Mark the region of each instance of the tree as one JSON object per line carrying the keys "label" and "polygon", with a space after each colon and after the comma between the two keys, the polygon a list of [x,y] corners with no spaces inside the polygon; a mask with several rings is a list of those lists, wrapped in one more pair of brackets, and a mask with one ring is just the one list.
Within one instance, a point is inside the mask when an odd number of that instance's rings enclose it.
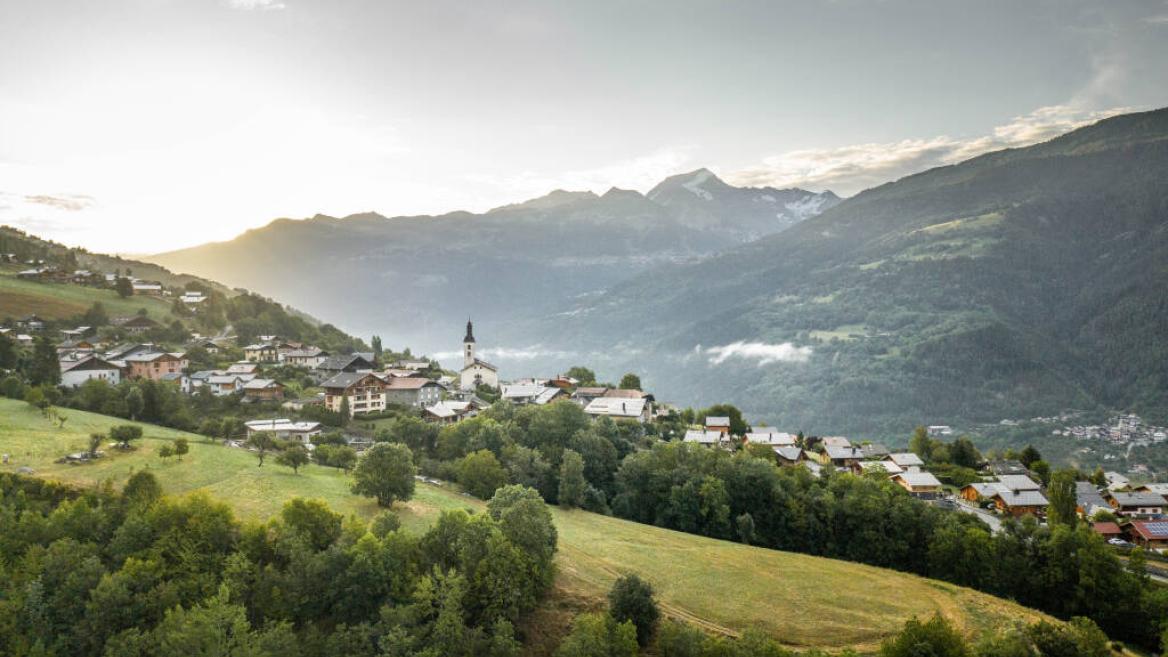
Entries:
{"label": "tree", "polygon": [[1091,475],[1089,479],[1090,482],[1097,487],[1107,486],[1107,481],[1105,473],[1101,466],[1097,466],[1095,470]]}
{"label": "tree", "polygon": [[1045,486],[1049,484],[1051,479],[1051,468],[1048,462],[1044,460],[1036,460],[1031,463],[1029,468],[1039,479],[1041,483]]}
{"label": "tree", "polygon": [[469,493],[481,499],[487,500],[491,498],[497,489],[506,484],[508,479],[506,471],[492,452],[483,449],[472,453],[463,458],[458,467],[458,482]]}
{"label": "tree", "polygon": [[320,500],[307,500],[300,498],[294,498],[284,504],[280,515],[284,525],[304,538],[315,551],[321,551],[331,545],[341,536],[343,516],[331,510],[326,503]]}
{"label": "tree", "polygon": [[14,341],[5,335],[0,335],[0,370],[12,370],[16,368],[19,358]]}
{"label": "tree", "polygon": [[410,450],[404,445],[393,443],[377,443],[360,459],[354,472],[355,481],[351,488],[353,493],[376,498],[379,506],[389,507],[397,500],[408,500],[414,493],[416,471]]}
{"label": "tree", "polygon": [[137,420],[142,413],[145,407],[145,401],[142,393],[140,387],[134,385],[127,393],[125,399],[126,406],[131,420]]}
{"label": "tree", "polygon": [[913,434],[909,442],[909,450],[917,455],[923,460],[927,462],[931,460],[932,442],[928,435],[927,429],[923,426],[917,426],[914,430]]}
{"label": "tree", "polygon": [[54,386],[59,384],[61,380],[60,365],[56,347],[46,334],[36,337],[33,353],[27,367],[27,375],[30,383],[35,386]]}
{"label": "tree", "polygon": [[1019,455],[1019,460],[1023,465],[1029,469],[1033,463],[1042,459],[1042,457],[1038,450],[1032,445],[1027,445]]}
{"label": "tree", "polygon": [[578,616],[573,624],[572,630],[554,653],[555,657],[636,657],[638,648],[636,629],[631,622],[618,623],[613,617],[607,614],[591,613]]}
{"label": "tree", "polygon": [[728,417],[730,421],[730,433],[739,436],[744,435],[749,430],[740,410],[735,406],[728,404],[718,404],[708,408],[701,412],[700,417],[698,421],[704,423],[706,417]]}
{"label": "tree", "polygon": [[109,431],[110,438],[117,441],[122,449],[130,449],[132,441],[140,439],[143,433],[142,428],[137,425],[119,425],[112,427]]}
{"label": "tree", "polygon": [[89,437],[88,450],[89,455],[94,458],[97,457],[98,449],[106,437],[99,433],[91,433]]}
{"label": "tree", "polygon": [[342,396],[342,398],[338,412],[339,426],[343,427],[347,425],[351,419],[351,413],[348,396]]}
{"label": "tree", "polygon": [[175,452],[173,447],[169,442],[160,447],[158,453],[159,457],[165,460],[166,459],[174,456]]}
{"label": "tree", "polygon": [[646,646],[654,634],[660,615],[651,585],[634,574],[619,577],[608,594],[610,614],[619,623],[632,622],[636,629],[637,643],[642,646]]}
{"label": "tree", "polygon": [[756,528],[754,520],[750,513],[744,513],[736,517],[735,522],[738,535],[740,540],[745,544],[749,545],[754,542]]}
{"label": "tree", "polygon": [[626,373],[621,379],[619,383],[619,388],[625,390],[641,390],[641,386],[642,384],[639,376],[633,373]]}
{"label": "tree", "polygon": [[252,433],[246,442],[247,446],[252,449],[256,453],[258,460],[258,467],[262,467],[266,456],[267,452],[276,448],[276,442],[274,437],[270,432],[261,431]]}
{"label": "tree", "polygon": [[180,457],[189,453],[190,449],[188,439],[184,438],[177,438],[174,442],[174,451],[175,455]]}
{"label": "tree", "polygon": [[292,468],[296,475],[299,468],[308,463],[310,459],[309,454],[305,446],[299,443],[294,443],[289,445],[279,452],[276,458],[276,462],[281,465]]}
{"label": "tree", "polygon": [[558,500],[560,505],[567,508],[581,507],[584,503],[588,484],[584,476],[584,463],[580,454],[572,450],[565,450],[563,453],[558,494]]}
{"label": "tree", "polygon": [[573,366],[566,371],[565,375],[566,377],[577,380],[581,386],[586,386],[595,385],[596,381],[596,376],[594,371],[586,367],[580,366]]}
{"label": "tree", "polygon": [[375,359],[380,360],[383,354],[382,339],[377,335],[373,335],[371,339],[371,348]]}
{"label": "tree", "polygon": [[969,651],[964,639],[941,615],[936,615],[924,624],[914,617],[907,621],[904,628],[899,634],[884,641],[879,650],[879,657],[969,657]]}
{"label": "tree", "polygon": [[132,506],[148,506],[152,504],[162,496],[161,486],[151,472],[147,470],[139,470],[128,479],[123,491],[123,498]]}
{"label": "tree", "polygon": [[1077,522],[1077,503],[1076,486],[1077,472],[1072,469],[1060,469],[1050,479],[1047,494],[1049,503],[1048,512],[1048,521],[1051,525],[1060,524],[1073,527]]}
{"label": "tree", "polygon": [[118,277],[115,282],[115,289],[120,298],[127,298],[133,295],[133,285],[129,278],[125,277]]}

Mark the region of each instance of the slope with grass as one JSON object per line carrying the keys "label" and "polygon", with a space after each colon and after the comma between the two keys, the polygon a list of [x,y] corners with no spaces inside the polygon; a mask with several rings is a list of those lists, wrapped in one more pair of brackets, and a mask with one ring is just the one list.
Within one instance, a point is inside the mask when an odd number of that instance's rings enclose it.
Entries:
{"label": "slope with grass", "polygon": [[[949,584],[859,564],[751,547],[677,532],[580,511],[552,510],[560,535],[559,576],[553,601],[533,620],[550,636],[562,636],[562,627],[577,610],[596,607],[618,574],[635,571],[655,585],[666,614],[712,631],[733,635],[752,627],[760,628],[789,646],[870,649],[913,616],[926,617],[938,611],[972,636],[1010,622],[1035,620],[1043,615],[1006,601]],[[213,444],[195,435],[144,424],[144,438],[132,454],[114,451],[91,465],[54,464],[60,455],[85,449],[90,432],[105,432],[120,420],[78,411],[60,410],[67,422],[60,428],[24,403],[0,399],[0,452],[9,453],[10,461],[0,472],[28,466],[39,476],[85,486],[111,479],[120,484],[134,470],[150,468],[169,494],[205,491],[232,504],[242,518],[263,519],[278,511],[286,500],[295,496],[323,499],[338,511],[368,518],[378,511],[374,502],[348,494],[348,478],[335,469],[309,465],[296,474],[271,462],[260,468],[253,454]],[[421,532],[442,510],[462,508],[481,509],[484,504],[445,487],[419,484],[414,499],[396,509],[408,529]],[[157,449],[179,436],[192,441],[190,453],[181,459],[160,460]]]}
{"label": "slope with grass", "polygon": [[70,284],[29,281],[20,279],[14,275],[19,267],[3,264],[0,268],[0,318],[18,318],[32,314],[47,320],[61,320],[83,314],[96,302],[100,302],[111,317],[132,316],[144,307],[151,318],[162,323],[168,323],[173,320],[170,302],[161,298],[146,296],[122,298],[113,289],[103,289]]}

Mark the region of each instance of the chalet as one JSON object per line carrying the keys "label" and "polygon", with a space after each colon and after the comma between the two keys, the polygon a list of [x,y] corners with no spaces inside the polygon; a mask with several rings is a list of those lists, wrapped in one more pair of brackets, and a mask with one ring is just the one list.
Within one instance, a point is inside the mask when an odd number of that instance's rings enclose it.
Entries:
{"label": "chalet", "polygon": [[163,295],[163,287],[161,283],[157,281],[133,280],[131,284],[134,295],[159,296]]}
{"label": "chalet", "polygon": [[706,431],[715,431],[720,433],[723,435],[729,435],[730,431],[730,418],[726,416],[707,416],[704,423]]}
{"label": "chalet", "polygon": [[687,430],[682,442],[698,444],[706,447],[720,446],[724,444],[729,444],[725,434],[719,431],[705,430]]}
{"label": "chalet", "polygon": [[772,446],[795,446],[797,440],[796,436],[789,433],[781,432],[764,427],[761,429],[768,429],[768,431],[763,432],[756,428],[745,435],[746,444],[756,444]]}
{"label": "chalet", "polygon": [[1109,497],[1110,506],[1119,514],[1130,517],[1145,517],[1164,514],[1166,504],[1163,497],[1152,493],[1121,492],[1111,491]]}
{"label": "chalet", "polygon": [[825,445],[821,461],[825,465],[830,464],[838,468],[846,468],[850,469],[863,459],[863,453],[859,448],[848,446]]}
{"label": "chalet", "polygon": [[1147,549],[1163,549],[1168,548],[1168,521],[1162,520],[1135,520],[1130,524],[1129,532],[1132,542]]}
{"label": "chalet", "polygon": [[[505,400],[517,405],[521,405],[534,404],[536,399],[542,394],[549,389],[543,385],[535,383],[519,383],[517,384],[503,384],[500,388],[500,399]],[[550,389],[558,392],[558,389]]]}
{"label": "chalet", "polygon": [[651,419],[651,410],[647,399],[632,399],[608,397],[601,397],[593,400],[584,408],[584,412],[589,415],[595,417],[607,416],[616,419],[634,419],[647,424]]}
{"label": "chalet", "polygon": [[278,439],[299,442],[306,445],[311,444],[313,438],[321,434],[321,425],[317,422],[294,422],[288,419],[251,420],[245,423],[248,438],[252,437],[255,433],[266,432],[272,433]]}
{"label": "chalet", "polygon": [[118,326],[131,335],[138,335],[149,331],[161,327],[159,323],[145,316],[138,315],[121,322]]}
{"label": "chalet", "polygon": [[246,375],[257,375],[259,371],[259,365],[256,363],[245,361],[237,361],[229,366],[226,371],[227,374]]}
{"label": "chalet", "polygon": [[1000,489],[991,497],[998,511],[1017,517],[1029,514],[1036,516],[1043,516],[1049,503],[1043,494],[1038,490],[1022,490]]}
{"label": "chalet", "polygon": [[189,363],[184,353],[153,352],[136,354],[125,358],[127,377],[133,379],[143,378],[157,381],[162,379],[165,374],[177,374],[181,375]]}
{"label": "chalet", "polygon": [[833,436],[821,437],[821,442],[825,447],[829,446],[840,447],[851,447],[852,445],[849,439],[845,437]]}
{"label": "chalet", "polygon": [[305,367],[311,369],[318,368],[329,356],[328,352],[316,347],[305,347],[301,349],[287,351],[279,356],[285,364],[293,366]]}
{"label": "chalet", "polygon": [[473,417],[478,411],[470,401],[463,401],[443,400],[423,409],[423,416],[426,420],[440,424],[452,424],[466,418]]}
{"label": "chalet", "polygon": [[805,453],[801,448],[794,446],[774,446],[772,449],[776,455],[778,461],[780,465],[796,465],[807,460]]}
{"label": "chalet", "polygon": [[279,358],[277,347],[269,343],[256,343],[244,347],[244,353],[246,360],[258,363],[273,363],[278,362]]}
{"label": "chalet", "polygon": [[468,319],[463,344],[464,363],[459,375],[460,388],[464,390],[473,390],[480,386],[495,388],[499,387],[498,368],[492,364],[477,358],[475,353],[476,343],[473,333],[473,324]]}
{"label": "chalet", "polygon": [[256,378],[243,383],[242,389],[245,400],[254,401],[273,401],[282,400],[284,395],[284,386],[275,380]]}
{"label": "chalet", "polygon": [[1123,538],[1125,533],[1123,529],[1115,522],[1095,522],[1091,524],[1091,529],[1105,539]]}
{"label": "chalet", "polygon": [[1111,511],[1110,505],[1091,482],[1083,481],[1078,481],[1075,483],[1076,489],[1076,500],[1077,512],[1081,517],[1089,519],[1093,517],[1100,510]]}
{"label": "chalet", "polygon": [[[1015,494],[1025,492],[1040,492],[1041,487],[1026,475],[1001,475],[994,480],[983,482],[974,482],[963,487],[960,492],[961,498],[974,502],[986,499],[992,500],[1000,493]],[[1014,495],[1007,495],[1007,502],[1017,499]]]}
{"label": "chalet", "polygon": [[77,387],[90,380],[100,380],[116,386],[122,379],[122,369],[116,365],[96,356],[89,355],[75,361],[65,361],[61,363],[61,385],[68,387]]}
{"label": "chalet", "polygon": [[429,406],[441,400],[443,390],[441,386],[434,381],[429,379],[416,377],[403,377],[399,378],[391,378],[385,382],[383,387],[385,402],[404,405],[418,408]]}
{"label": "chalet", "polygon": [[384,411],[387,406],[383,380],[368,372],[342,372],[322,383],[325,394],[324,403],[327,410],[340,413],[343,403],[347,401],[350,416]]}
{"label": "chalet", "polygon": [[929,499],[937,497],[941,493],[942,484],[932,473],[920,471],[907,471],[892,476],[892,480],[914,496]]}
{"label": "chalet", "polygon": [[244,375],[232,374],[222,371],[206,370],[196,372],[183,378],[180,383],[182,391],[188,394],[193,394],[199,389],[205,387],[215,396],[225,396],[239,392],[245,383]]}

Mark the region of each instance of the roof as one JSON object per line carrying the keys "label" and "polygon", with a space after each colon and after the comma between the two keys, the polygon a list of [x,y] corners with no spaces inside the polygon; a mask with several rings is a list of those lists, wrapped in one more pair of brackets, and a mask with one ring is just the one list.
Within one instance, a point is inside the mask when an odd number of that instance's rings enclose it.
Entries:
{"label": "roof", "polygon": [[471,402],[465,401],[460,401],[444,400],[436,403],[424,409],[428,413],[442,419],[455,417],[473,410]]}
{"label": "roof", "polygon": [[231,364],[226,371],[232,373],[249,373],[258,369],[258,364],[244,361]]}
{"label": "roof", "polygon": [[1165,506],[1165,500],[1162,496],[1152,493],[1138,493],[1114,492],[1110,494],[1120,507],[1161,507]]}
{"label": "roof", "polygon": [[892,475],[901,474],[904,470],[891,461],[862,461],[858,464],[864,473],[871,471],[880,471]]}
{"label": "roof", "polygon": [[504,399],[533,399],[542,393],[547,388],[539,384],[505,384],[501,386],[501,397]]}
{"label": "roof", "polygon": [[870,443],[859,446],[865,458],[877,458],[889,456],[890,450],[884,445],[880,443]]}
{"label": "roof", "polygon": [[538,395],[537,395],[533,401],[537,405],[543,405],[551,402],[562,393],[562,389],[555,387],[547,387]]}
{"label": "roof", "polygon": [[1091,524],[1091,528],[1096,532],[1103,535],[1115,535],[1122,534],[1123,531],[1116,522],[1096,522]]}
{"label": "roof", "polygon": [[999,492],[1003,490],[998,482],[973,482],[962,488],[972,488],[981,497],[991,498]]}
{"label": "roof", "polygon": [[580,396],[603,396],[607,392],[608,388],[604,387],[597,387],[594,386],[590,387],[578,387],[575,392],[575,395]]}
{"label": "roof", "polygon": [[1163,496],[1168,496],[1168,483],[1150,483],[1138,487],[1136,492],[1142,492],[1151,493]]}
{"label": "roof", "polygon": [[485,368],[495,372],[499,369],[494,365],[486,361],[476,358],[475,358],[472,363],[464,367],[460,371],[465,371],[472,368],[477,366]]}
{"label": "roof", "polygon": [[840,447],[847,447],[852,445],[848,438],[839,436],[828,436],[821,438],[821,441],[825,446],[830,445]]}
{"label": "roof", "polygon": [[800,460],[803,455],[803,451],[801,448],[794,446],[776,446],[771,448],[778,457],[786,461],[794,462]]}
{"label": "roof", "polygon": [[295,422],[282,418],[280,419],[256,420],[245,422],[245,426],[250,430],[255,431],[278,431],[307,432],[314,431],[320,428],[320,422]]}
{"label": "roof", "polygon": [[723,440],[723,436],[720,432],[714,431],[694,430],[690,430],[686,432],[682,442],[688,442],[704,444],[716,444]]}
{"label": "roof", "polygon": [[215,374],[206,378],[207,383],[214,385],[230,384],[242,381],[242,380],[238,375],[230,374]]}
{"label": "roof", "polygon": [[887,458],[903,468],[913,466],[920,466],[924,465],[924,461],[916,454],[911,452],[903,452],[899,453],[890,453]]}
{"label": "roof", "polygon": [[1082,508],[1085,512],[1089,512],[1091,507],[1098,507],[1107,508],[1108,504],[1101,494],[1092,483],[1084,481],[1078,481],[1076,484],[1076,497],[1077,505]]}
{"label": "roof", "polygon": [[352,373],[348,372],[341,372],[321,384],[322,388],[341,389],[347,389],[353,386],[367,378],[372,378],[380,384],[381,381],[368,372],[363,373],[359,372]]}
{"label": "roof", "polygon": [[1168,540],[1168,521],[1159,520],[1153,521],[1133,521],[1130,528],[1138,535],[1146,540]]}
{"label": "roof", "polygon": [[608,389],[604,394],[605,397],[620,398],[627,398],[631,399],[646,398],[652,396],[640,390],[628,389]]}
{"label": "roof", "polygon": [[998,482],[1010,490],[1020,491],[1025,490],[1040,490],[1041,486],[1026,475],[1017,475],[1005,474],[998,476]]}
{"label": "roof", "polygon": [[429,385],[438,386],[436,382],[427,378],[415,377],[390,377],[385,384],[385,388],[391,390],[417,390]]}
{"label": "roof", "polygon": [[825,452],[829,459],[835,460],[844,459],[859,459],[863,457],[863,453],[860,449],[848,446],[825,445]]}
{"label": "roof", "polygon": [[252,344],[244,347],[244,351],[270,350],[274,350],[277,348],[273,345],[269,344]]}
{"label": "roof", "polygon": [[601,397],[591,401],[585,409],[585,413],[593,415],[602,415],[633,418],[642,416],[646,405],[646,399],[632,399]]}
{"label": "roof", "polygon": [[61,361],[61,368],[62,372],[71,371],[102,370],[116,370],[121,369],[101,358],[90,355],[79,360],[70,362],[66,361]]}
{"label": "roof", "polygon": [[788,433],[772,432],[774,433],[762,433],[756,431],[747,433],[745,437],[748,443],[752,444],[773,445],[784,445],[788,446],[795,445],[796,441],[796,436]]}
{"label": "roof", "polygon": [[904,472],[894,475],[894,478],[899,479],[903,481],[913,488],[930,487],[939,487],[943,484],[931,473],[922,471],[908,472]]}
{"label": "roof", "polygon": [[999,489],[994,497],[1001,499],[1006,506],[1015,507],[1044,507],[1048,505],[1047,499],[1038,490],[1024,490],[1020,491],[1006,490]]}
{"label": "roof", "polygon": [[730,419],[726,416],[709,416],[705,418],[705,426],[728,427],[730,426]]}
{"label": "roof", "polygon": [[998,475],[1007,474],[1024,474],[1027,470],[1020,461],[1011,459],[990,462],[989,468],[993,473]]}
{"label": "roof", "polygon": [[121,326],[126,327],[141,327],[150,328],[160,326],[158,323],[148,317],[142,316],[136,316],[122,323]]}
{"label": "roof", "polygon": [[257,378],[246,382],[243,387],[244,390],[260,390],[275,387],[281,387],[283,386],[276,381],[271,379],[263,379]]}
{"label": "roof", "polygon": [[324,370],[340,371],[352,366],[356,360],[362,360],[368,368],[372,368],[372,362],[357,354],[350,354],[346,355],[334,355],[327,358],[317,366],[317,369]]}
{"label": "roof", "polygon": [[285,358],[306,358],[322,356],[326,356],[329,354],[318,347],[313,347],[302,349],[296,349],[285,352]]}

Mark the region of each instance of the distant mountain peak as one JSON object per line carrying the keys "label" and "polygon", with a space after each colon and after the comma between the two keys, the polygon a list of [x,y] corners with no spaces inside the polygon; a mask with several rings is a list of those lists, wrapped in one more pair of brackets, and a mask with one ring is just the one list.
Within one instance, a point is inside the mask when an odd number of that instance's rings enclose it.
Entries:
{"label": "distant mountain peak", "polygon": [[647,194],[648,198],[655,201],[664,196],[685,192],[705,201],[712,201],[717,193],[733,188],[708,169],[703,167],[696,170],[668,177],[656,186]]}
{"label": "distant mountain peak", "polygon": [[600,197],[590,191],[570,191],[558,189],[543,196],[518,203],[501,206],[493,209],[488,212],[496,212],[504,210],[527,209],[543,210],[587,200],[594,200]]}

